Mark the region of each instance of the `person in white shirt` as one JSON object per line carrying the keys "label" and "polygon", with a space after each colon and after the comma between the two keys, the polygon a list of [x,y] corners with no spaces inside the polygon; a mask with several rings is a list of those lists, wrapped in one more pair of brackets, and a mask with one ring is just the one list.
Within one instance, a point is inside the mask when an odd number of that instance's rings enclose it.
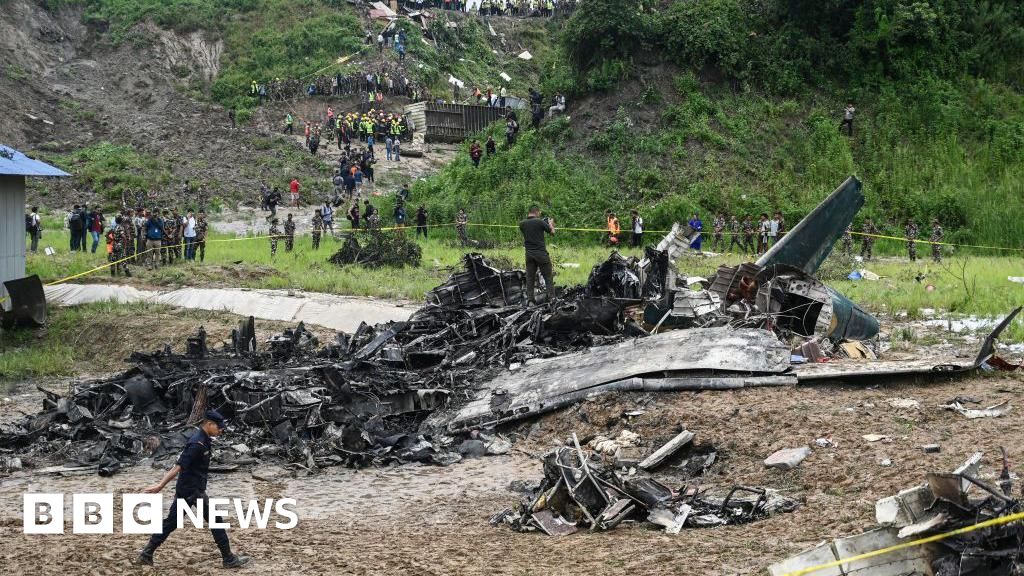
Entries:
{"label": "person in white shirt", "polygon": [[632,233],[631,240],[631,245],[637,248],[641,247],[644,228],[644,221],[639,215],[637,210],[631,210],[631,219],[632,217],[631,228]]}
{"label": "person in white shirt", "polygon": [[192,211],[188,211],[186,215],[182,220],[184,243],[185,241],[185,261],[194,261],[195,257],[196,243],[196,221]]}
{"label": "person in white shirt", "polygon": [[774,215],[769,221],[768,226],[769,224],[768,236],[769,234],[768,244],[766,248],[774,245],[777,239],[779,228],[779,220]]}

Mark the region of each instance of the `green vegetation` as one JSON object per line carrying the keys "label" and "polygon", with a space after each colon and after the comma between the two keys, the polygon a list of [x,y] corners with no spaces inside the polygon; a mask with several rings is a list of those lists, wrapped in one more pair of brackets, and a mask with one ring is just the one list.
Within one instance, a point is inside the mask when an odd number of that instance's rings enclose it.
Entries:
{"label": "green vegetation", "polygon": [[248,95],[251,81],[265,82],[275,78],[291,78],[307,76],[327,68],[340,57],[353,54],[362,48],[364,32],[360,20],[349,10],[340,11],[334,5],[343,3],[314,0],[288,1],[282,0],[251,0],[259,7],[254,12],[231,20],[225,31],[225,48],[221,72],[211,87],[212,97],[222,104],[244,110],[255,106],[256,101]]}
{"label": "green vegetation", "polygon": [[[449,216],[459,205],[500,206],[517,213],[536,200],[554,217],[575,226],[603,226],[603,211],[639,208],[650,226],[664,228],[698,211],[707,227],[716,211],[751,215],[780,209],[792,225],[851,173],[864,181],[867,204],[854,226],[870,215],[885,233],[902,236],[905,220],[913,217],[927,237],[933,216],[942,220],[948,242],[979,245],[1024,247],[1024,95],[1024,30],[1021,4],[1006,2],[815,2],[775,0],[756,10],[745,0],[676,1],[658,12],[644,11],[639,0],[597,0],[585,4],[569,21],[562,36],[563,51],[573,73],[545,73],[542,85],[577,94],[570,102],[571,119],[548,121],[539,132],[525,131],[518,144],[476,171],[465,157],[417,188]],[[840,114],[849,99],[857,106],[854,137],[839,132]],[[483,222],[502,218],[484,213]]]}
{"label": "green vegetation", "polygon": [[8,78],[15,81],[21,81],[27,78],[27,73],[20,65],[16,64],[7,64],[5,68],[5,73]]}
{"label": "green vegetation", "polygon": [[130,199],[135,191],[145,192],[170,185],[172,178],[170,167],[166,162],[156,158],[139,152],[131,146],[101,142],[69,154],[47,154],[42,157],[75,176],[78,182],[89,188],[98,191],[112,205],[120,205],[123,193],[128,193]]}
{"label": "green vegetation", "polygon": [[167,307],[140,304],[127,306],[109,303],[100,303],[67,308],[51,309],[47,326],[42,330],[16,330],[12,332],[0,331],[0,381],[17,379],[30,376],[55,376],[72,375],[95,370],[96,366],[83,365],[97,358],[97,345],[111,345],[110,338],[101,338],[102,342],[97,342],[97,336],[117,327],[119,323],[129,323],[135,315],[146,310],[169,311]]}

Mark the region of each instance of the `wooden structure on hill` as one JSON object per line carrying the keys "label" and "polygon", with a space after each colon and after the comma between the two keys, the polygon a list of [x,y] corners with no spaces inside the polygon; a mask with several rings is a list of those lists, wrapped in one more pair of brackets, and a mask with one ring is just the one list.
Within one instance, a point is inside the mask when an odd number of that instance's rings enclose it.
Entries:
{"label": "wooden structure on hill", "polygon": [[458,104],[441,104],[422,102],[405,107],[405,111],[416,127],[414,142],[418,133],[427,142],[458,143],[464,141],[493,123],[504,119],[504,110],[494,107]]}

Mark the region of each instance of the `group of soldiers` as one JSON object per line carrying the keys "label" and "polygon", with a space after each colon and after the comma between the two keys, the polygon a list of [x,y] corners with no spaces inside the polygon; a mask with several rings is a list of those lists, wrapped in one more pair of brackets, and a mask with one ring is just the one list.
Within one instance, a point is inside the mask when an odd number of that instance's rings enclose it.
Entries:
{"label": "group of soldiers", "polygon": [[422,87],[400,71],[391,69],[386,65],[377,71],[343,73],[339,72],[334,75],[319,75],[310,79],[291,78],[287,79],[276,78],[266,82],[258,82],[254,79],[250,82],[248,93],[250,97],[258,99],[260,103],[267,99],[274,101],[282,101],[301,96],[347,96],[379,92],[387,96],[402,96],[417,100],[424,92]]}
{"label": "group of soldiers", "polygon": [[[279,239],[284,238],[285,252],[289,252],[293,251],[294,245],[294,239],[296,226],[291,213],[287,213],[283,228],[283,235],[279,226],[280,222],[278,218],[272,218],[268,234],[270,242],[271,252],[272,257],[276,256]],[[314,243],[314,248],[318,248],[319,238],[315,238]]]}
{"label": "group of soldiers", "polygon": [[205,213],[201,211],[195,217],[191,211],[181,216],[177,210],[147,209],[140,207],[134,210],[124,209],[115,217],[105,234],[111,277],[122,273],[131,277],[130,264],[145,264],[149,269],[171,264],[181,259],[194,260],[198,250],[200,261],[204,260],[208,225]]}
{"label": "group of soldiers", "polygon": [[[712,251],[732,251],[736,249],[738,253],[754,255],[762,254],[766,251],[780,238],[786,233],[784,216],[778,211],[771,216],[766,213],[760,213],[759,220],[756,224],[752,215],[745,215],[742,219],[737,215],[728,216],[724,213],[718,213],[713,221],[711,241],[708,248]],[[728,247],[725,237],[729,236]]]}
{"label": "group of soldiers", "polygon": [[[860,255],[866,261],[872,259],[873,246],[880,232],[873,222],[871,218],[866,218],[862,225],[861,234],[861,246]],[[904,227],[904,237],[907,243],[908,256],[911,262],[917,261],[917,243],[923,241],[919,239],[920,231],[916,222],[908,218]],[[932,260],[938,264],[942,259],[941,247],[944,236],[944,231],[938,218],[931,219],[932,231],[928,241],[931,245]],[[852,235],[852,225],[848,225],[842,237],[842,245],[843,253],[848,257],[852,257],[853,240]]]}

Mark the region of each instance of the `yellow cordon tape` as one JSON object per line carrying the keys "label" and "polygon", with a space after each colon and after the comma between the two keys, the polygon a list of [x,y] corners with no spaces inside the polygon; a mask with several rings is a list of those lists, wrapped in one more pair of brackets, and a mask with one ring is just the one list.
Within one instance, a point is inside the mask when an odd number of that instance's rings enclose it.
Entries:
{"label": "yellow cordon tape", "polygon": [[[135,259],[145,254],[166,249],[185,248],[186,244],[183,242],[179,244],[147,249],[116,261],[106,263],[86,271],[46,283],[45,286],[51,286],[59,284],[103,270],[115,265]],[[267,240],[273,238],[283,239],[288,237],[284,234],[272,236],[267,235],[261,236],[250,236],[239,238],[215,239],[209,239],[202,241],[208,243],[235,242],[253,240]],[[372,230],[378,232],[400,230],[411,230],[415,227],[388,227],[386,228],[377,228]],[[361,228],[346,230],[348,232],[370,232],[371,230]],[[429,227],[436,228],[451,226],[456,224],[437,224]]]}
{"label": "yellow cordon tape", "polygon": [[[1012,251],[1024,251],[1024,248],[1018,248],[974,245],[964,244],[960,244],[914,239],[912,242],[924,244],[957,247],[977,248],[986,249]],[[905,237],[899,237],[876,234],[871,234],[860,232],[851,232],[852,235],[867,237],[888,239],[906,242],[912,241]]]}
{"label": "yellow cordon tape", "polygon": [[830,568],[891,553],[897,551],[930,543],[942,540],[981,529],[1003,525],[1024,520],[1024,512],[991,519],[986,521],[947,532],[900,544],[824,564],[787,573],[782,576],[802,576]]}
{"label": "yellow cordon tape", "polygon": [[[59,284],[103,270],[126,261],[133,260],[142,255],[154,251],[169,248],[184,248],[185,244],[181,244],[148,249],[117,261],[109,262],[86,271],[44,284],[50,286]],[[1013,251],[1024,251],[1024,248],[1015,248],[934,242],[922,240],[913,240],[918,243],[960,247]],[[208,243],[230,242],[256,240],[268,240],[272,236],[248,236],[243,238],[213,239],[204,240]],[[606,228],[582,228],[567,227],[556,228],[556,232],[561,231],[603,233],[610,233]],[[488,224],[482,223],[466,223],[466,227],[480,227],[518,229],[519,225]],[[851,235],[863,236],[903,241],[909,241],[905,238],[851,231]],[[382,232],[401,230],[414,230],[416,225],[408,226],[394,226],[374,229],[373,231]],[[458,227],[458,223],[443,223],[441,224],[429,224],[428,228]],[[354,232],[363,233],[371,231],[362,227],[357,229],[345,229],[344,232]],[[645,233],[667,233],[671,230],[645,230]],[[722,231],[723,236],[740,235],[743,233],[727,232]],[[279,235],[275,238],[286,238],[286,235]]]}

